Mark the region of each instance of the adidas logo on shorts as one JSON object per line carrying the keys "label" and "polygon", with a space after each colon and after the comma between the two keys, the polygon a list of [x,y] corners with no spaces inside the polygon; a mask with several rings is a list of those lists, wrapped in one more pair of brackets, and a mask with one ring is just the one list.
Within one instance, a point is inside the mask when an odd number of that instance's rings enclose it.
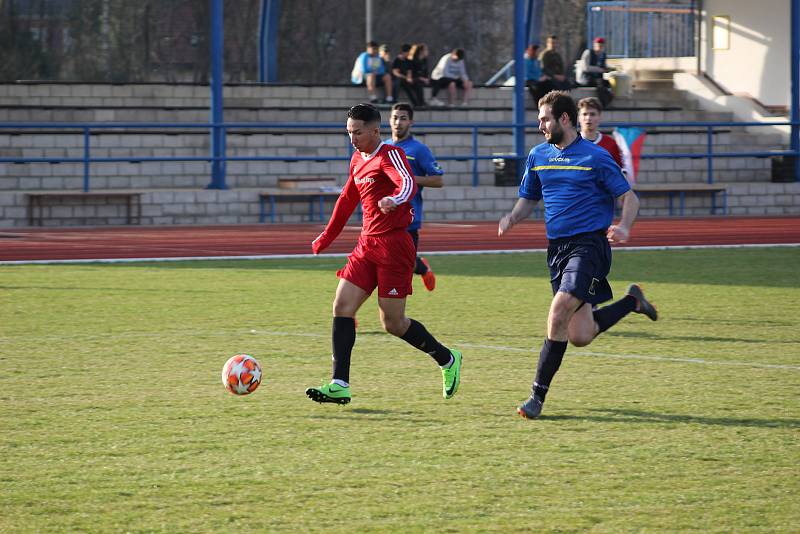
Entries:
{"label": "adidas logo on shorts", "polygon": [[392,288],[388,293],[388,295],[390,295],[394,296],[398,295],[398,290],[397,292],[396,288]]}

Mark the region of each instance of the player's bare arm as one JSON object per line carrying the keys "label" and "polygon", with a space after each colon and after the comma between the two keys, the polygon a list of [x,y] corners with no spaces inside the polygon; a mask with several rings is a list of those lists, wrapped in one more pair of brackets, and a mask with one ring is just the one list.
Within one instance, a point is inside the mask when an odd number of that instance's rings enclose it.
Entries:
{"label": "player's bare arm", "polygon": [[520,221],[529,217],[532,213],[537,203],[537,201],[520,197],[515,204],[510,213],[502,217],[499,223],[498,232],[498,236],[502,236]]}
{"label": "player's bare arm", "polygon": [[608,229],[607,234],[607,238],[610,243],[623,243],[627,242],[630,236],[631,229],[638,213],[639,205],[639,199],[633,190],[629,190],[618,198],[622,205],[622,211],[619,223],[616,225],[611,225]]}

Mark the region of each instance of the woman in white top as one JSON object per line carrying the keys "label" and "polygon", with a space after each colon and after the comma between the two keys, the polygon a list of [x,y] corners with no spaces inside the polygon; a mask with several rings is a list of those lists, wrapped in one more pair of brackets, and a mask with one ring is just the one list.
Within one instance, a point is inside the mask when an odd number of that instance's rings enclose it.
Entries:
{"label": "woman in white top", "polygon": [[467,74],[465,61],[464,60],[465,53],[463,49],[457,48],[441,57],[431,74],[431,78],[433,81],[433,86],[431,103],[434,105],[444,105],[444,103],[436,97],[440,89],[447,88],[448,91],[449,105],[453,105],[456,99],[458,87],[463,90],[463,99],[460,105],[467,105],[469,96],[473,86]]}

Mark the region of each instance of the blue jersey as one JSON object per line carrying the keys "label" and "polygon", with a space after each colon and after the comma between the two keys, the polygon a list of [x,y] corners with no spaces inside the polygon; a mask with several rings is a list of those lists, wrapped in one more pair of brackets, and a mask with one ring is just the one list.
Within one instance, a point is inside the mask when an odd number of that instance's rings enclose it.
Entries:
{"label": "blue jersey", "polygon": [[534,200],[544,199],[546,233],[549,240],[606,229],[610,226],[613,217],[615,198],[630,190],[630,186],[616,163],[606,150],[584,139],[579,134],[577,139],[562,151],[552,144],[545,142],[533,148],[529,154],[524,175],[519,190],[519,197]]}
{"label": "blue jersey", "polygon": [[[389,144],[394,144],[400,147],[405,151],[407,159],[411,167],[414,176],[439,176],[444,174],[443,170],[439,165],[431,151],[425,144],[417,140],[412,135],[403,140],[395,143],[390,140],[385,141]],[[421,227],[423,219],[423,204],[422,191],[423,187],[419,186],[416,195],[411,201],[414,217],[412,222],[408,229],[411,230],[417,230]]]}

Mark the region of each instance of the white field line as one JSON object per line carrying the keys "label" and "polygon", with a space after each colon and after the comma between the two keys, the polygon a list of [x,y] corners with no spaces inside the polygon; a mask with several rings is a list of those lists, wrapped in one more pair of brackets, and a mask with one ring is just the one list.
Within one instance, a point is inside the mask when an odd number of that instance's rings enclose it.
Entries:
{"label": "white field line", "polygon": [[[111,340],[125,338],[145,338],[177,336],[225,336],[260,335],[278,337],[302,337],[320,339],[330,339],[330,334],[275,331],[250,329],[246,330],[209,332],[203,331],[176,331],[160,333],[133,332],[105,335],[47,336],[26,339],[28,343],[37,342],[75,340]],[[731,366],[800,371],[800,365],[778,364],[742,361],[726,361],[712,360],[700,357],[680,357],[660,355],[626,354],[603,352],[598,352],[571,347],[568,352],[569,356],[631,360],[639,360],[660,362],[694,364],[716,366]],[[513,352],[535,354],[538,349],[496,345],[478,344],[466,342],[456,342],[454,346],[501,352]],[[381,343],[396,342],[387,334],[380,338],[371,338],[370,342]],[[0,338],[0,342],[9,343],[9,338]]]}
{"label": "white field line", "polygon": [[[323,258],[328,257],[332,258],[345,257],[350,253],[336,253],[317,256],[310,254],[291,254],[224,256],[155,257],[147,258],[112,258],[78,259],[36,260],[16,260],[0,261],[0,265],[57,264],[114,263],[165,262],[225,260],[257,260],[280,259],[305,259],[318,257]],[[739,244],[705,245],[652,246],[630,247],[613,247],[614,251],[654,251],[700,249],[769,248],[800,247],[800,243],[778,243],[774,244]],[[510,254],[540,252],[545,252],[546,248],[532,248],[530,249],[471,250],[457,251],[424,251],[425,256],[468,255],[495,254]]]}

